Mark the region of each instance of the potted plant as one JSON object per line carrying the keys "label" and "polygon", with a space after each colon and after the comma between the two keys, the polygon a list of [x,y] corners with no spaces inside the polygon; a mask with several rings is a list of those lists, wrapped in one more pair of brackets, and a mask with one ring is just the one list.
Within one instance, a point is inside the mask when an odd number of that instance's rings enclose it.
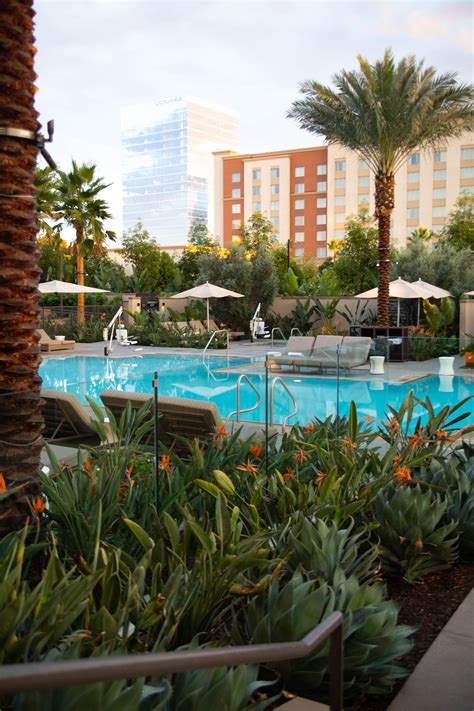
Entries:
{"label": "potted plant", "polygon": [[474,367],[474,336],[470,334],[466,334],[469,339],[467,343],[464,347],[462,352],[464,353],[465,357],[465,365],[468,367]]}

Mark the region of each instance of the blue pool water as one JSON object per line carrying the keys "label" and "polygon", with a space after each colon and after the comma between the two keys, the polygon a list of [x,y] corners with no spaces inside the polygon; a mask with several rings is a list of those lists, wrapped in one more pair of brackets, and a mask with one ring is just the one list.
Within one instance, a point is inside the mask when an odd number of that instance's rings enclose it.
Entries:
{"label": "blue pool water", "polygon": [[[100,403],[100,393],[106,389],[134,392],[152,392],[153,373],[158,370],[160,395],[165,395],[211,401],[216,403],[222,416],[226,417],[236,409],[236,383],[240,373],[219,372],[219,369],[246,364],[249,370],[249,376],[263,397],[258,409],[245,416],[249,420],[260,422],[265,421],[265,384],[263,375],[251,374],[252,360],[245,361],[241,358],[213,357],[203,362],[202,356],[162,355],[147,355],[124,358],[81,357],[49,358],[42,363],[40,371],[44,387],[73,393],[86,404],[86,394]],[[360,417],[369,416],[377,421],[384,417],[388,404],[395,408],[399,406],[408,392],[412,389],[416,397],[423,399],[429,396],[436,411],[446,404],[453,405],[474,393],[474,378],[428,376],[408,384],[392,383],[380,380],[367,380],[341,379],[339,389],[339,413],[347,416],[351,400],[356,402]],[[315,417],[323,419],[336,413],[336,379],[330,377],[305,379],[294,375],[285,375],[284,379],[298,402],[298,415],[287,422],[305,424]],[[278,386],[275,390],[275,421],[279,423],[292,409],[289,396]],[[241,397],[241,408],[251,407],[256,401],[256,395],[244,385]],[[462,424],[474,423],[474,399],[465,404],[461,412],[470,413]],[[419,407],[417,414],[424,418],[425,411]]]}

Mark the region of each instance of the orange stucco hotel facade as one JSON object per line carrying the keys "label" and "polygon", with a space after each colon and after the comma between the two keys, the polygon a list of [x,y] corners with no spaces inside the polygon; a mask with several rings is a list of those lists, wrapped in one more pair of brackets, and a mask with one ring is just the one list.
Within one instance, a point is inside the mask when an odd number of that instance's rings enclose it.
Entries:
{"label": "orange stucco hotel facade", "polygon": [[239,230],[252,214],[259,211],[273,223],[275,234],[283,245],[290,239],[293,253],[298,257],[308,253],[323,258],[327,255],[327,168],[328,148],[324,146],[310,148],[254,154],[237,154],[230,151],[214,153],[214,233],[220,236],[224,245],[228,246],[239,241]]}

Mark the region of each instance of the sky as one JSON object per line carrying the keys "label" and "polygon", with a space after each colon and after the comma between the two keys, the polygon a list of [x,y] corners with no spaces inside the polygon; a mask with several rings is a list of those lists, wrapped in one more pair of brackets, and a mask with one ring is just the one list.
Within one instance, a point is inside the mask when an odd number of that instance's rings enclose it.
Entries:
{"label": "sky", "polygon": [[54,142],[48,148],[61,168],[68,170],[72,158],[79,162],[93,162],[110,187],[104,194],[115,217],[107,227],[121,233],[120,114],[121,106],[190,94],[240,112],[242,152],[256,152],[308,146],[323,143],[284,115],[298,96],[298,84],[310,78],[329,85],[332,76],[342,68],[356,68],[358,53],[374,62],[390,46],[398,57],[411,53],[442,71],[456,71],[460,80],[473,82],[473,6],[471,2],[413,2],[409,0],[343,1],[293,0],[251,1],[223,0],[217,2],[172,0],[36,0],[36,35],[37,107],[43,127],[50,118],[55,120]]}

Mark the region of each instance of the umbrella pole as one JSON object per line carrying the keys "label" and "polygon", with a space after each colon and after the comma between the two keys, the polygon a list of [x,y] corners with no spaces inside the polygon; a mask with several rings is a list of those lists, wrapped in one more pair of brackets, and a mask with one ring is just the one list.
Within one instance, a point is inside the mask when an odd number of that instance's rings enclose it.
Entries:
{"label": "umbrella pole", "polygon": [[417,323],[418,327],[420,324],[420,307],[421,299],[418,299],[418,308]]}
{"label": "umbrella pole", "polygon": [[400,297],[397,301],[397,327],[401,326],[400,325]]}
{"label": "umbrella pole", "polygon": [[207,326],[209,330],[209,298],[207,298]]}

